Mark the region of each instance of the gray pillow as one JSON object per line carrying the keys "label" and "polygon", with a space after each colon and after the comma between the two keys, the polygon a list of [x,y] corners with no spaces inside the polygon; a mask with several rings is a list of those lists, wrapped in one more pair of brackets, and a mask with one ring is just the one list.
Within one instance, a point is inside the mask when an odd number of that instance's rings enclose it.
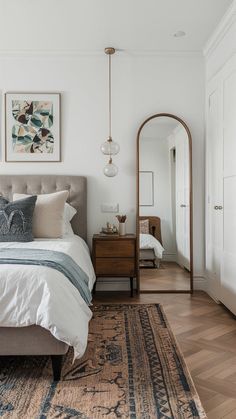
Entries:
{"label": "gray pillow", "polygon": [[28,242],[34,240],[32,232],[32,222],[35,205],[38,196],[32,196],[28,198],[19,200],[14,202],[10,202],[4,198],[0,196],[0,242]]}

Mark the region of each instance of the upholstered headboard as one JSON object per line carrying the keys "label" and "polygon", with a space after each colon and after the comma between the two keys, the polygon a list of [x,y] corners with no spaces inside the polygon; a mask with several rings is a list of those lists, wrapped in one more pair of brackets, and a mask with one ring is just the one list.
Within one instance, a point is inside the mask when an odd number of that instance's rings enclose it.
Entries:
{"label": "upholstered headboard", "polygon": [[87,238],[87,183],[85,177],[78,176],[56,175],[0,175],[0,195],[1,195],[11,200],[13,193],[35,194],[44,194],[64,190],[68,190],[69,192],[68,203],[72,205],[77,210],[77,214],[72,218],[72,226],[74,233],[86,240]]}
{"label": "upholstered headboard", "polygon": [[139,219],[142,220],[149,220],[149,233],[152,235],[162,244],[161,225],[161,220],[159,217],[155,216],[140,216]]}

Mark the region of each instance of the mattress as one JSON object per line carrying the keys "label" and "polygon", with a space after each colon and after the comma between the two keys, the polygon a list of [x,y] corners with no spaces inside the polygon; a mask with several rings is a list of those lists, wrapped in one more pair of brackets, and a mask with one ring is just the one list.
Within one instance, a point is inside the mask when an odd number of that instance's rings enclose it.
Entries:
{"label": "mattress", "polygon": [[[75,287],[62,273],[51,268],[43,266],[19,265],[1,265],[0,274],[0,327],[23,327],[33,325],[38,325],[49,331],[55,338],[74,348],[75,359],[81,357],[86,349],[88,332],[88,324],[93,314]],[[60,239],[38,239],[32,242],[26,243],[0,243],[0,250],[7,247],[12,248],[20,247],[38,249],[47,249],[62,252],[70,256],[80,267],[87,275],[89,279],[89,288],[91,290],[95,281],[95,275],[92,264],[88,247],[84,240],[74,234]]]}
{"label": "mattress", "polygon": [[150,234],[140,234],[140,250],[149,249],[153,249],[155,254],[156,258],[161,259],[162,259],[163,255],[164,249],[160,242],[153,236]]}

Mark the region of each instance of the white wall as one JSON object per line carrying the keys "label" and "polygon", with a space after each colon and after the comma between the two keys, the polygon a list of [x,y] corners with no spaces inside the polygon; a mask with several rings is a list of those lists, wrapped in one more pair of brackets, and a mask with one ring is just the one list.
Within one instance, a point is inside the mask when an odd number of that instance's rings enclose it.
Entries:
{"label": "white wall", "polygon": [[176,261],[176,233],[173,229],[172,216],[172,191],[171,178],[170,155],[169,146],[167,138],[147,138],[142,136],[140,140],[140,171],[152,171],[154,175],[154,206],[140,206],[140,215],[144,215],[151,216],[151,215],[160,217],[161,221],[162,240],[165,251],[163,257],[167,254],[169,255],[168,260],[172,261]]}
{"label": "white wall", "polygon": [[[101,202],[120,202],[120,211],[128,214],[128,231],[135,231],[136,187],[136,136],[138,128],[145,118],[154,113],[163,112],[170,112],[184,119],[189,126],[193,137],[194,225],[194,257],[195,275],[202,275],[204,264],[204,97],[204,65],[202,57],[197,54],[186,54],[136,55],[123,52],[114,56],[113,65],[113,110],[114,114],[113,129],[113,138],[120,143],[121,150],[115,161],[119,168],[119,175],[115,178],[105,178],[102,171],[107,159],[100,152],[100,144],[107,138],[107,61],[104,54],[83,56],[74,54],[68,55],[57,53],[44,54],[0,55],[0,87],[2,94],[6,91],[62,92],[62,163],[0,163],[1,174],[29,174],[33,173],[78,174],[88,176],[88,229],[90,240],[93,233],[98,232],[108,219],[115,221],[113,216],[108,217],[100,211]],[[4,126],[2,125],[2,143],[4,139]]]}

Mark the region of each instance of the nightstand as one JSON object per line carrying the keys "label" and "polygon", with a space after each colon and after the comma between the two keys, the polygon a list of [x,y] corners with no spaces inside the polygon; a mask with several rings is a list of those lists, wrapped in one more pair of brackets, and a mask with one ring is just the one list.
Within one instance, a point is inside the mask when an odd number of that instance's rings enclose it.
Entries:
{"label": "nightstand", "polygon": [[[133,298],[133,280],[136,275],[137,266],[136,265],[136,236],[132,234],[128,234],[124,236],[115,235],[111,236],[107,235],[97,234],[93,236],[93,245],[92,258],[95,271],[96,277],[125,277],[130,278],[130,293]],[[93,291],[95,292],[96,283]]]}

